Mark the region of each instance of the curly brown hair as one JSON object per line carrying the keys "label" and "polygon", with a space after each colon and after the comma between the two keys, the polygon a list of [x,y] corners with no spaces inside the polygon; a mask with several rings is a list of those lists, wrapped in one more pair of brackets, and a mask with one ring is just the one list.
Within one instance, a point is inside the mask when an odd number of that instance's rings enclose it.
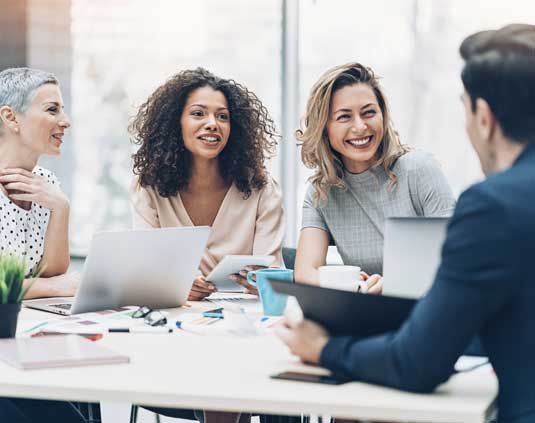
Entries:
{"label": "curly brown hair", "polygon": [[129,126],[129,132],[133,137],[132,142],[141,146],[133,156],[133,173],[139,176],[139,182],[142,187],[152,187],[163,197],[174,196],[188,185],[191,167],[191,153],[185,148],[180,125],[180,120],[184,106],[190,93],[196,89],[208,86],[224,95],[228,103],[231,130],[228,142],[218,157],[221,175],[226,182],[235,184],[245,198],[249,197],[254,189],[261,189],[267,183],[267,173],[264,162],[273,155],[279,136],[276,132],[275,125],[266,108],[254,93],[232,79],[219,78],[203,68],[199,68],[192,70],[184,70],[170,78],[162,85],[141,105],[137,114]]}

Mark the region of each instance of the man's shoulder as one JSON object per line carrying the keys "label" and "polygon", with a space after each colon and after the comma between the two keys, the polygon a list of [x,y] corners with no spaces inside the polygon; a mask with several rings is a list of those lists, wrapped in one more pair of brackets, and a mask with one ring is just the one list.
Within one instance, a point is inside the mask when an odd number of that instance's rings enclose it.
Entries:
{"label": "man's shoulder", "polygon": [[507,201],[507,191],[502,178],[497,178],[491,176],[482,181],[474,184],[461,193],[457,206],[460,208],[476,205],[483,207],[487,206],[494,208],[504,206]]}
{"label": "man's shoulder", "polygon": [[499,204],[512,209],[527,207],[535,207],[535,167],[526,167],[514,166],[506,171],[489,176],[484,180],[475,184],[464,192],[464,196],[477,197],[481,200],[487,201]]}
{"label": "man's shoulder", "polygon": [[533,218],[535,214],[535,178],[526,178],[526,175],[508,171],[493,175],[481,182],[475,184],[462,193],[457,204],[455,215],[459,218],[471,217],[468,221],[473,223],[481,220],[494,227],[486,230],[499,230],[509,233],[509,237],[523,237],[535,240],[535,224]]}

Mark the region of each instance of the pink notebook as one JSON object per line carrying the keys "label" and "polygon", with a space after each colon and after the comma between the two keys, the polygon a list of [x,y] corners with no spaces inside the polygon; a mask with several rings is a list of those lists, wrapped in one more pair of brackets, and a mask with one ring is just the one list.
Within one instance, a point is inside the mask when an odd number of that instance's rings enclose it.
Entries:
{"label": "pink notebook", "polygon": [[45,337],[0,339],[0,360],[20,369],[33,369],[110,364],[126,363],[130,361],[129,357],[115,352],[103,346],[77,335],[54,335]]}

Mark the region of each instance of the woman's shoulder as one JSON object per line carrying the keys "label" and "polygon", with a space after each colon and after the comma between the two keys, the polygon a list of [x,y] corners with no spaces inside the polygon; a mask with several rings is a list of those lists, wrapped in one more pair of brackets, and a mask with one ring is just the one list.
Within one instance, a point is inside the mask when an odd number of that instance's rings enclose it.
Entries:
{"label": "woman's shoulder", "polygon": [[270,174],[266,174],[266,183],[259,189],[253,191],[253,195],[250,196],[254,198],[254,192],[257,191],[257,195],[259,199],[269,199],[282,200],[282,191],[278,182]]}
{"label": "woman's shoulder", "polygon": [[134,205],[138,207],[143,206],[149,205],[154,206],[155,203],[157,203],[160,197],[156,191],[152,187],[148,186],[142,186],[139,180],[139,176],[135,175],[132,179],[130,183],[129,190],[131,200]]}
{"label": "woman's shoulder", "polygon": [[261,189],[262,191],[267,192],[274,192],[281,193],[281,190],[280,185],[276,179],[274,178],[269,174],[267,174],[266,177],[266,183]]}
{"label": "woman's shoulder", "polygon": [[59,185],[59,180],[55,174],[51,171],[45,168],[40,166],[36,166],[33,170],[32,173],[36,175],[46,179],[47,181],[48,182],[55,185]]}
{"label": "woman's shoulder", "polygon": [[138,195],[142,195],[159,196],[158,192],[154,187],[150,186],[142,186],[139,175],[134,175],[130,183],[129,188],[129,192],[131,196]]}
{"label": "woman's shoulder", "polygon": [[305,196],[305,201],[311,202],[312,203],[316,197],[317,193],[317,190],[314,184],[309,180],[306,185]]}
{"label": "woman's shoulder", "polygon": [[347,194],[347,190],[340,188],[332,186],[327,188],[325,193],[325,197],[320,198],[318,193],[318,189],[313,182],[309,180],[306,185],[306,187],[303,205],[306,208],[310,208],[319,209],[323,210],[329,208],[333,204],[333,200],[335,200]]}
{"label": "woman's shoulder", "polygon": [[423,150],[419,149],[415,149],[408,152],[404,154],[398,158],[394,165],[394,171],[405,173],[411,173],[415,171],[434,169],[440,169],[440,164],[433,154]]}

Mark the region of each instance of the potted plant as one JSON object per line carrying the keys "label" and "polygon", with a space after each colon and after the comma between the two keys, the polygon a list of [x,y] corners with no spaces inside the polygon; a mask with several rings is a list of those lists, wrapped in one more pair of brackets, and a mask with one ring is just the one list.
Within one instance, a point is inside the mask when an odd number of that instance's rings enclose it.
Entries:
{"label": "potted plant", "polygon": [[25,277],[26,266],[24,260],[8,255],[0,255],[0,338],[7,338],[15,336],[18,316],[21,306],[22,299],[31,285],[30,283],[25,289],[23,285]]}

